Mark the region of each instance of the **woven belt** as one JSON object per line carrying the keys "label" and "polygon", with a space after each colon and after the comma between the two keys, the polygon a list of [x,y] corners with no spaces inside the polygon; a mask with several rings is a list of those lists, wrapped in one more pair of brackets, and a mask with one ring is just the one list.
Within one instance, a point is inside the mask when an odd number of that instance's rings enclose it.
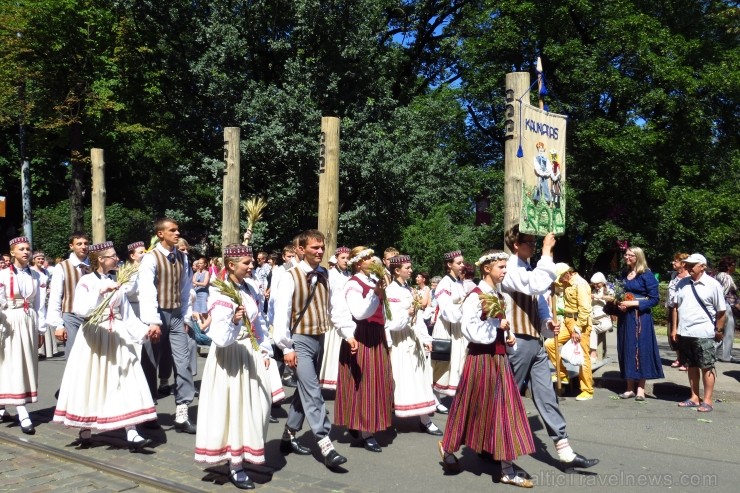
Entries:
{"label": "woven belt", "polygon": [[577,320],[578,318],[578,314],[576,313],[565,313],[564,316],[566,318],[571,318]]}

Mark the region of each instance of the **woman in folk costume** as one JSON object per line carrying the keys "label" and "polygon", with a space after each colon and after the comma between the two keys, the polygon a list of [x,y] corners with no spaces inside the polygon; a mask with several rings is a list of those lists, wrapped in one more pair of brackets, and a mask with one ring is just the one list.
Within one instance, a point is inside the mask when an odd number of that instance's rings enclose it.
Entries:
{"label": "woman in folk costume", "polygon": [[[40,311],[46,312],[46,307],[48,299],[48,295],[50,280],[50,275],[49,270],[45,267],[46,259],[45,253],[40,251],[33,252],[29,266],[31,270],[39,273],[39,287]],[[58,349],[56,338],[53,335],[44,333],[44,341],[38,351],[40,359],[53,357],[57,353]]]}
{"label": "woman in folk costume", "polygon": [[[139,316],[138,280],[138,273],[133,275],[131,280],[122,287],[134,312],[137,317]],[[127,248],[128,257],[127,262],[138,265],[146,252],[144,241],[137,241],[128,245]]]}
{"label": "woman in folk costume", "polygon": [[[267,373],[270,381],[272,404],[277,404],[286,397],[277,361],[271,358],[271,364],[269,364]],[[247,288],[246,291],[256,303],[264,318],[264,311],[260,308],[265,306],[265,298],[258,280],[253,276],[254,270],[254,262],[252,262],[248,268],[244,280],[245,284]],[[270,423],[278,423],[278,419],[270,415],[269,420]],[[248,251],[253,252],[252,247],[245,245]]]}
{"label": "woman in folk costume", "polygon": [[335,424],[347,427],[351,435],[356,438],[361,436],[364,448],[373,452],[382,452],[381,448],[373,434],[386,429],[391,426],[393,395],[393,381],[386,335],[383,302],[385,284],[382,278],[371,276],[373,250],[360,246],[352,249],[349,262],[354,274],[345,284],[344,291],[347,307],[356,326],[352,329],[352,324],[347,324],[347,328],[340,329],[343,339],[339,359],[338,383],[335,404]]}
{"label": "woman in folk costume", "polygon": [[535,452],[534,444],[526,412],[507,357],[507,351],[516,351],[516,338],[508,332],[509,322],[505,317],[505,296],[501,293],[499,284],[505,278],[508,255],[500,250],[487,250],[476,264],[480,265],[482,280],[465,300],[462,309],[462,332],[469,342],[468,350],[458,390],[449,413],[448,420],[443,439],[438,443],[444,469],[451,472],[459,472],[460,468],[454,453],[464,444],[479,453],[486,452],[491,454],[494,460],[501,461],[502,483],[529,488],[533,486],[532,481],[517,475],[511,462],[519,456]]}
{"label": "woman in folk costume", "polygon": [[[455,395],[465,359],[467,346],[467,341],[462,335],[460,323],[462,314],[461,307],[466,295],[464,283],[464,259],[460,251],[452,251],[444,254],[446,274],[438,284],[435,290],[435,296],[437,303],[434,326],[432,335],[434,339],[451,339],[450,361],[432,361],[434,383],[433,388],[438,397]],[[447,415],[448,409],[440,403],[437,407],[437,412]]]}
{"label": "woman in folk costume", "polygon": [[432,339],[422,318],[421,299],[415,300],[415,295],[408,282],[413,272],[410,257],[406,255],[398,255],[390,258],[390,270],[393,280],[385,291],[391,308],[392,318],[386,320],[385,328],[390,331],[391,343],[391,365],[394,382],[394,410],[397,417],[420,417],[420,431],[436,436],[441,436],[442,432],[432,421],[429,414],[435,412],[436,402],[431,386],[431,365],[428,355],[432,348]]}
{"label": "woman in folk costume", "polygon": [[43,333],[45,329],[45,312],[41,297],[39,273],[29,267],[31,248],[29,241],[26,237],[17,237],[10,241],[11,265],[0,271],[0,421],[5,422],[12,421],[6,410],[7,404],[16,406],[19,422],[23,433],[31,435],[35,434],[35,429],[24,404],[38,401],[38,349],[43,343]]}
{"label": "woman in folk costume", "polygon": [[[252,247],[232,243],[224,249],[224,261],[227,275],[223,285],[216,281],[211,287],[207,306],[212,318],[209,334],[213,342],[203,371],[195,449],[195,462],[216,463],[228,459],[230,466],[229,480],[239,489],[252,489],[256,487],[243,468],[243,461],[259,464],[265,463],[265,441],[269,423],[271,396],[268,368],[272,351],[265,320],[245,281],[252,262]],[[226,291],[224,285],[234,292]],[[241,300],[236,304],[235,296]]]}
{"label": "woman in folk costume", "polygon": [[[75,289],[73,313],[85,318],[71,351],[62,380],[53,421],[67,426],[81,429],[79,444],[83,449],[91,446],[91,430],[104,431],[125,427],[129,450],[134,453],[151,444],[151,439],[145,439],[138,434],[135,425],[157,419],[156,410],[140,363],[141,343],[148,338],[155,343],[160,337],[159,327],[151,328],[137,318],[121,285],[109,277],[117,265],[118,257],[111,241],[91,245],[89,254],[92,272],[81,277]],[[97,310],[109,297],[110,301],[104,312],[101,321],[90,320]]]}
{"label": "woman in folk costume", "polygon": [[[336,390],[337,386],[339,358],[342,337],[333,326],[325,333],[324,346],[324,351],[322,357],[322,363],[319,376],[319,381],[321,388],[329,390]],[[343,288],[350,276],[347,269],[349,259],[350,249],[345,246],[340,246],[336,251],[334,256],[336,260],[335,266],[329,269],[329,290],[332,295],[339,293],[343,293]]]}

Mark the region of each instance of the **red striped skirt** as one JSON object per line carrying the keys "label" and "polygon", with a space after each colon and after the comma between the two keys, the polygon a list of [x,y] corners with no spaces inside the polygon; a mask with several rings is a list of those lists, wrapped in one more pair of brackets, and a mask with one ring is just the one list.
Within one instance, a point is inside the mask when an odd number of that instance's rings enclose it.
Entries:
{"label": "red striped skirt", "polygon": [[519,456],[532,453],[535,449],[531,431],[524,406],[506,355],[493,355],[494,345],[471,344],[465,362],[459,386],[449,413],[443,439],[443,449],[449,453],[456,452],[463,443],[478,453],[485,452],[491,453],[495,460],[512,461]]}
{"label": "red striped skirt", "polygon": [[349,429],[373,433],[387,429],[391,425],[393,397],[393,380],[384,327],[379,324],[363,321],[359,321],[355,333],[355,338],[359,344],[358,352],[353,355],[347,342],[343,340],[340,348],[338,380],[335,402],[335,424]]}

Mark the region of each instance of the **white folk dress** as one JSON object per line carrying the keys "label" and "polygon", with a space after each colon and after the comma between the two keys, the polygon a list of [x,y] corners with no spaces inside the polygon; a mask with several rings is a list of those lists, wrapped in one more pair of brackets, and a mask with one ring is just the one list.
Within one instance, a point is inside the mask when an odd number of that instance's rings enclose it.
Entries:
{"label": "white folk dress", "polygon": [[417,416],[434,412],[436,404],[432,389],[432,379],[431,362],[423,346],[424,343],[431,343],[432,337],[428,335],[426,326],[422,319],[421,309],[417,312],[415,317],[409,315],[409,309],[412,305],[413,295],[410,287],[401,285],[394,280],[386,289],[386,295],[391,308],[392,320],[386,320],[385,329],[390,332],[391,342],[390,358],[394,382],[394,411],[396,416],[403,417]]}
{"label": "white folk dress", "polygon": [[22,405],[38,401],[38,355],[37,350],[39,334],[45,330],[45,315],[39,293],[39,276],[37,272],[29,268],[19,270],[14,266],[0,270],[0,406],[9,405]]}
{"label": "white folk dress", "polygon": [[[329,390],[336,390],[337,386],[339,363],[339,355],[342,341],[342,337],[332,324],[325,334],[324,339],[324,348],[321,367],[319,375],[319,381],[321,388]],[[341,292],[350,276],[342,273],[335,268],[329,269],[329,281],[330,295]]]}
{"label": "white folk dress", "polygon": [[434,383],[433,387],[436,392],[443,395],[454,396],[460,379],[465,360],[468,341],[463,337],[460,323],[462,316],[462,303],[467,295],[463,282],[446,275],[438,284],[435,290],[437,305],[436,321],[434,326],[432,335],[434,339],[451,339],[451,346],[450,361],[432,361]]}
{"label": "white folk dress", "polygon": [[[104,431],[130,426],[157,419],[156,411],[140,361],[141,345],[149,329],[135,315],[122,288],[114,291],[104,319],[100,324],[85,323],[81,326],[65,368],[53,421],[71,427]],[[74,313],[87,319],[111,292],[100,295],[101,289],[116,283],[106,276],[94,272],[81,277],[75,289],[73,308]]]}
{"label": "white folk dress", "polygon": [[226,460],[236,464],[246,461],[258,464],[265,463],[265,442],[269,421],[271,401],[270,381],[265,363],[272,351],[265,321],[254,300],[243,283],[240,291],[242,303],[259,344],[259,351],[254,350],[247,329],[241,321],[235,325],[232,321],[237,305],[212,285],[210,289],[208,308],[212,318],[209,334],[213,342],[203,371],[198,410],[198,426],[195,444],[195,462],[216,463]]}

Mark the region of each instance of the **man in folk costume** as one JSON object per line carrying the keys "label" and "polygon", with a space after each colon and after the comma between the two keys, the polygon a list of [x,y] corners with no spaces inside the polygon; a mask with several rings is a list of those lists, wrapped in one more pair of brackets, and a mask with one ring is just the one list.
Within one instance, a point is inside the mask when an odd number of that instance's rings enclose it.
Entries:
{"label": "man in folk costume", "polygon": [[[323,356],[320,373],[320,384],[323,389],[332,390],[336,390],[337,386],[339,355],[342,340],[341,336],[332,325],[325,335]],[[341,292],[350,276],[348,269],[347,270],[350,250],[347,246],[342,246],[337,248],[334,256],[335,266],[329,269],[328,274],[329,285],[331,294]]]}
{"label": "man in folk costume", "polygon": [[517,385],[521,389],[528,380],[532,398],[550,436],[554,441],[559,458],[564,469],[592,467],[598,463],[598,459],[588,459],[574,452],[569,444],[565,419],[559,407],[558,400],[552,384],[547,355],[543,347],[541,331],[544,327],[559,330],[559,325],[553,320],[544,296],[548,291],[556,276],[552,253],[556,240],[553,233],[549,233],[544,237],[541,258],[533,270],[528,261],[534,253],[536,242],[534,236],[520,233],[518,223],[508,230],[505,235],[505,240],[508,247],[514,254],[509,259],[507,265],[507,274],[502,283],[503,292],[510,296],[512,302],[507,304],[507,318],[510,322],[517,341],[517,350],[510,354],[509,358]]}
{"label": "man in folk costume", "polygon": [[89,238],[85,233],[75,232],[70,236],[69,247],[72,252],[67,259],[55,266],[51,276],[50,291],[47,312],[47,325],[55,330],[56,340],[65,342],[65,359],[69,357],[77,333],[84,319],[72,312],[75,287],[80,278],[89,272],[88,250],[89,246]]}
{"label": "man in folk costume", "polygon": [[311,455],[311,450],[298,442],[296,435],[302,428],[305,419],[307,420],[324,458],[324,464],[330,469],[345,463],[347,459],[336,452],[329,436],[331,427],[318,379],[325,333],[329,327],[330,319],[336,326],[347,318],[336,318],[328,282],[327,272],[319,265],[323,257],[325,241],[323,234],[317,230],[308,230],[299,235],[298,254],[304,258],[295,268],[288,271],[282,276],[278,290],[273,292],[274,308],[273,337],[277,346],[283,350],[285,364],[294,369],[297,377],[297,390],[293,397],[280,447],[283,453],[293,452],[300,455]]}
{"label": "man in folk costume", "polygon": [[141,259],[138,278],[139,288],[140,318],[143,323],[161,329],[161,340],[169,339],[170,354],[164,354],[162,342],[154,343],[145,343],[142,358],[142,363],[153,398],[157,396],[157,368],[161,358],[170,358],[175,372],[175,398],[176,406],[175,427],[176,431],[191,434],[196,434],[196,426],[189,421],[188,408],[195,395],[194,381],[190,367],[189,337],[183,320],[189,319],[189,302],[192,274],[185,255],[175,248],[180,236],[178,223],[168,217],[155,222],[155,233],[160,242]]}
{"label": "man in folk costume", "polygon": [[12,258],[8,266],[0,271],[0,423],[13,420],[6,412],[5,405],[15,405],[21,430],[25,434],[34,435],[35,429],[25,405],[38,401],[38,356],[37,349],[41,344],[45,330],[44,308],[41,302],[40,278],[38,273],[29,267],[31,248],[28,238],[18,237],[10,240],[10,254]]}

